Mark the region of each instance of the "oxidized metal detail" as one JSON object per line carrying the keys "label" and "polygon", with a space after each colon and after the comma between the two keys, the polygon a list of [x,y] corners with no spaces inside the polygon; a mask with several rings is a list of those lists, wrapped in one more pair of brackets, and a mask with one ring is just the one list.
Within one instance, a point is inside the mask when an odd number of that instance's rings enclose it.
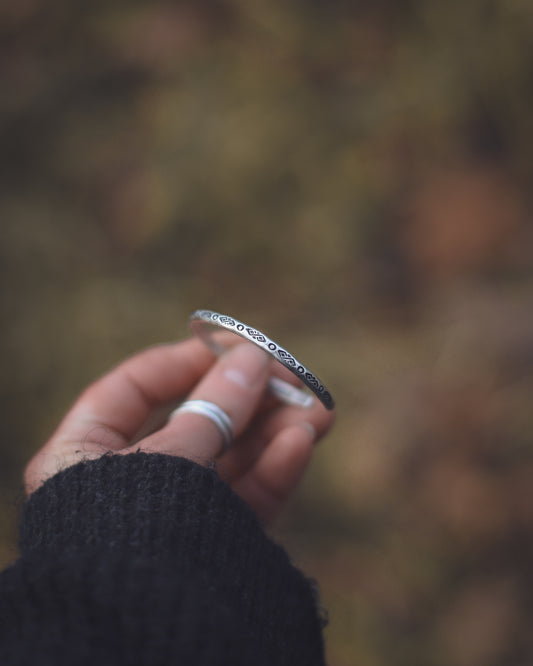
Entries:
{"label": "oxidized metal detail", "polygon": [[263,333],[243,323],[232,317],[208,310],[197,310],[190,315],[190,323],[192,331],[200,337],[210,346],[209,334],[203,324],[210,324],[230,331],[255,344],[272,356],[301,380],[318,398],[328,410],[332,410],[334,406],[334,401],[331,395],[319,378],[285,349],[269,338]]}

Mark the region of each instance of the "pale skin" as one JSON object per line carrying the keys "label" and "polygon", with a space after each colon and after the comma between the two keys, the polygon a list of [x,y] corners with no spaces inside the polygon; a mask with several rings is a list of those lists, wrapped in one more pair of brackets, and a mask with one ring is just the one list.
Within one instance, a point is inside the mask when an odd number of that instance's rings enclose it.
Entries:
{"label": "pale skin", "polygon": [[[28,495],[57,472],[82,460],[97,458],[107,453],[124,454],[140,451],[181,456],[205,465],[216,461],[217,472],[254,510],[262,522],[269,524],[281,510],[300,480],[311,458],[316,443],[326,434],[334,421],[334,413],[326,410],[317,399],[310,408],[282,405],[267,393],[268,378],[274,374],[296,385],[299,381],[257,347],[247,342],[236,344],[218,359],[199,339],[192,338],[182,342],[152,347],[126,360],[85,389],[46,444],[35,454],[26,467],[24,478]],[[137,435],[153,412],[186,398],[215,402],[233,421],[235,440],[229,450],[221,455],[222,439],[217,427],[204,416],[190,413],[178,414],[155,431],[139,439]]]}

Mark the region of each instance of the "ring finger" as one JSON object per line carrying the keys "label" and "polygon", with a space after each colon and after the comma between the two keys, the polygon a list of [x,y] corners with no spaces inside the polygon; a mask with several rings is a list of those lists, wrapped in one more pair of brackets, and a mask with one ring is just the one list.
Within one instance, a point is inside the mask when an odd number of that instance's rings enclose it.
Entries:
{"label": "ring finger", "polygon": [[279,406],[260,416],[249,431],[226,453],[218,460],[218,470],[220,474],[228,483],[232,483],[253,467],[256,462],[278,434],[292,426],[307,423],[312,427],[316,434],[317,441],[330,429],[335,417],[335,412],[327,411],[319,401],[315,399],[312,407],[308,409],[289,406]]}

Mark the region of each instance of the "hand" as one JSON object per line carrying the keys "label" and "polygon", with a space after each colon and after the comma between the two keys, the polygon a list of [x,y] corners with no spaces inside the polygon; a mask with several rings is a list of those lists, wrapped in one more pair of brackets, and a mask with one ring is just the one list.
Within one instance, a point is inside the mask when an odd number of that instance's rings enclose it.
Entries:
{"label": "hand", "polygon": [[193,338],[180,343],[153,347],[128,359],[86,389],[65,417],[50,439],[29,462],[25,472],[25,485],[29,494],[58,471],[83,460],[99,457],[107,453],[125,454],[140,451],[182,456],[203,464],[210,464],[222,450],[222,438],[216,426],[206,417],[190,413],[180,413],[156,430],[142,437],[138,434],[154,411],[165,409],[186,397],[214,402],[226,412],[232,420],[235,439],[229,450],[217,458],[217,472],[255,511],[261,520],[268,523],[276,516],[298,483],[311,457],[315,443],[332,426],[333,416],[316,400],[310,409],[282,405],[266,393],[267,380],[273,373],[294,384],[298,379],[251,343],[241,343],[229,349],[218,361],[199,339]]}

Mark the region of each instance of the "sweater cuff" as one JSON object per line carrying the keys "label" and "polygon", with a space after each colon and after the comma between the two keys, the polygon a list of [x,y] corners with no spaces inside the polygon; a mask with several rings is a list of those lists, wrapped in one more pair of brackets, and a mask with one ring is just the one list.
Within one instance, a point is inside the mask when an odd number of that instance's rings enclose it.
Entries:
{"label": "sweater cuff", "polygon": [[[129,561],[152,562],[150,566],[201,581],[202,588],[209,590],[246,623],[253,633],[260,633],[273,644],[298,645],[297,650],[287,662],[278,658],[278,663],[322,663],[321,621],[316,608],[313,587],[300,571],[293,566],[285,550],[267,538],[253,512],[214,471],[182,458],[157,454],[136,453],[127,455],[108,455],[97,460],[82,462],[55,475],[34,492],[23,510],[20,535],[20,550],[23,561],[60,561],[68,563],[84,560],[89,563],[118,559],[127,570]],[[309,655],[300,662],[295,653]]]}
{"label": "sweater cuff", "polygon": [[[58,473],[33,493],[23,509],[20,532],[20,549],[22,556],[62,553],[96,548],[110,551],[127,549],[144,557],[175,557],[176,549],[193,551],[208,560],[217,559],[230,566],[233,558],[253,541],[265,538],[253,512],[219,477],[213,469],[203,467],[187,459],[159,454],[134,453],[127,455],[107,455],[95,460],[81,462]],[[216,558],[211,550],[216,543]]]}

